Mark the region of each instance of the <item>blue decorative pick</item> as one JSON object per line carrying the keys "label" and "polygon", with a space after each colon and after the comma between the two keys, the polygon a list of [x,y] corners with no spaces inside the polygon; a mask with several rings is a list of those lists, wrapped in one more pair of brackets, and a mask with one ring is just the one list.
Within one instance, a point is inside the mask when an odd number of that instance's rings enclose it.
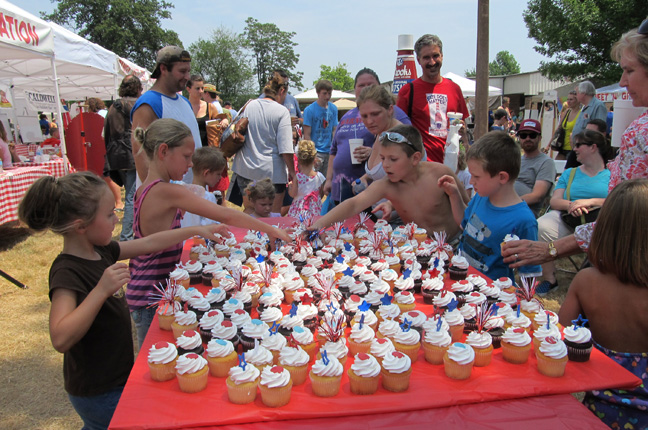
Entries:
{"label": "blue decorative pick", "polygon": [[263,263],[265,261],[265,257],[264,259],[263,255],[259,254],[256,258],[256,261],[259,263]]}
{"label": "blue decorative pick", "polygon": [[405,318],[400,326],[402,330],[402,331],[407,332],[410,330],[412,322],[406,318]]}
{"label": "blue decorative pick", "polygon": [[352,269],[349,267],[342,272],[342,273],[347,276],[353,276],[353,269]]}
{"label": "blue decorative pick", "polygon": [[548,331],[550,328],[550,314],[547,313],[547,320],[546,327]]}
{"label": "blue decorative pick", "polygon": [[383,306],[389,306],[391,303],[393,299],[394,298],[387,293],[385,293],[385,294],[380,300]]}
{"label": "blue decorative pick", "polygon": [[458,302],[457,300],[453,298],[448,304],[447,307],[448,311],[453,311],[457,308],[458,304]]}
{"label": "blue decorative pick", "polygon": [[344,263],[344,257],[343,257],[340,255],[336,257],[336,262],[340,263],[340,264]]}
{"label": "blue decorative pick", "polygon": [[441,330],[443,321],[441,318],[441,316],[439,316],[438,319],[438,321],[436,325],[436,331],[439,332]]}
{"label": "blue decorative pick", "polygon": [[275,320],[272,325],[269,329],[269,332],[270,336],[277,334],[279,326],[276,322]]}
{"label": "blue decorative pick", "polygon": [[244,372],[247,364],[245,358],[244,354],[240,354],[239,356],[238,354],[239,362],[239,367],[241,367]]}
{"label": "blue decorative pick", "polygon": [[585,318],[584,318],[582,314],[579,314],[577,319],[571,321],[575,327],[576,330],[579,327],[585,327],[585,324],[587,324],[589,320]]}
{"label": "blue decorative pick", "polygon": [[293,302],[291,308],[289,312],[289,315],[292,317],[296,317],[297,315],[298,306],[296,302]]}
{"label": "blue decorative pick", "polygon": [[516,315],[518,319],[520,317],[521,309],[520,303],[519,305],[518,303],[517,311],[517,315]]}
{"label": "blue decorative pick", "polygon": [[352,245],[348,242],[344,244],[344,250],[348,252],[352,250]]}
{"label": "blue decorative pick", "polygon": [[327,352],[326,350],[322,350],[321,355],[321,359],[324,364],[324,365],[328,365],[330,361],[327,356]]}
{"label": "blue decorative pick", "polygon": [[336,312],[337,308],[336,308],[334,303],[332,302],[331,302],[326,305],[326,306],[330,313],[333,314]]}
{"label": "blue decorative pick", "polygon": [[411,269],[407,269],[403,271],[403,279],[408,279],[411,275],[412,271]]}
{"label": "blue decorative pick", "polygon": [[497,306],[492,306],[491,309],[490,314],[491,312],[491,316],[496,317],[498,313],[499,307]]}
{"label": "blue decorative pick", "polygon": [[434,269],[438,268],[439,262],[439,257],[436,257],[434,261],[433,267]]}
{"label": "blue decorative pick", "polygon": [[370,308],[370,304],[365,301],[367,300],[363,300],[362,304],[358,307],[359,310],[363,312],[365,312],[369,310]]}
{"label": "blue decorative pick", "polygon": [[359,322],[359,329],[362,329],[363,327],[365,316],[365,314],[362,314]]}

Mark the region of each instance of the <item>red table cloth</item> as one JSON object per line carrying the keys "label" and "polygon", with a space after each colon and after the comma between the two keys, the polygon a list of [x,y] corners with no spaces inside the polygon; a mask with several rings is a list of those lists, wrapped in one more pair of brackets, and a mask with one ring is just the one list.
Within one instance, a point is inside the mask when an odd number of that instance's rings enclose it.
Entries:
{"label": "red table cloth", "polygon": [[[209,377],[208,387],[200,393],[188,394],[181,392],[177,381],[155,382],[151,380],[147,362],[148,351],[153,343],[163,340],[173,342],[172,332],[160,330],[157,317],[150,328],[111,423],[110,429],[156,429],[165,428],[180,429],[228,425],[248,424],[251,429],[260,426],[267,428],[271,421],[275,427],[295,419],[302,429],[308,423],[334,425],[349,429],[352,421],[362,428],[373,428],[383,421],[390,423],[383,427],[402,427],[414,411],[418,414],[411,426],[437,421],[437,416],[442,416],[449,422],[461,422],[468,417],[477,424],[482,418],[492,424],[507,422],[527,423],[527,419],[541,419],[548,426],[553,424],[563,429],[565,422],[573,419],[573,428],[578,428],[578,423],[593,417],[593,424],[601,422],[570,396],[537,397],[605,388],[635,387],[640,380],[594,348],[589,362],[582,363],[568,362],[564,378],[551,378],[541,375],[536,368],[536,360],[532,352],[527,364],[515,365],[504,361],[500,349],[494,351],[491,365],[473,369],[471,377],[463,381],[452,380],[445,375],[443,365],[433,365],[425,361],[422,349],[413,367],[409,390],[403,393],[392,393],[380,387],[375,395],[361,396],[351,394],[346,371],[354,361],[350,356],[347,361],[339,395],[331,398],[316,397],[312,392],[309,379],[302,385],[293,387],[290,404],[276,409],[264,406],[259,395],[254,403],[247,405],[236,405],[229,402],[224,378]],[[417,309],[429,315],[432,311],[432,306],[424,304],[421,296],[417,295]],[[274,218],[270,222],[286,225],[288,221]],[[486,414],[492,406],[497,406],[497,413]],[[567,401],[570,407],[561,409],[561,405]],[[240,229],[232,229],[239,237]],[[326,419],[325,424],[315,420]]]}
{"label": "red table cloth", "polygon": [[50,174],[48,170],[42,167],[14,167],[16,168],[6,169],[0,175],[0,224],[18,220],[18,206],[24,195],[30,186],[39,178]]}
{"label": "red table cloth", "polygon": [[[64,176],[68,173],[72,173],[76,171],[67,159],[59,158],[59,159],[47,161],[48,162],[38,163],[27,162],[25,163],[14,163],[15,166],[24,167],[40,167],[44,168],[49,171],[49,174],[55,177],[59,178]],[[67,167],[67,173],[66,170],[66,165]]]}

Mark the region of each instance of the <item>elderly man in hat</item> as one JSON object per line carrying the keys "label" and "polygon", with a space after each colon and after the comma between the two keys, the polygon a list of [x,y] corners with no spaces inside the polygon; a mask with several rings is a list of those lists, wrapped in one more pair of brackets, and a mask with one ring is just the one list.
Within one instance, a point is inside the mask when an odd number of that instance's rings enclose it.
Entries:
{"label": "elderly man in hat", "polygon": [[526,202],[537,217],[544,201],[549,194],[555,182],[556,172],[554,161],[547,155],[540,151],[539,147],[541,139],[541,126],[539,121],[528,119],[523,121],[517,133],[523,153],[519,175],[515,183],[515,190],[520,197]]}
{"label": "elderly man in hat", "polygon": [[[132,130],[138,127],[146,128],[155,120],[161,118],[172,118],[182,122],[190,128],[196,147],[201,147],[201,140],[197,121],[189,101],[179,93],[185,88],[190,77],[191,59],[190,54],[181,47],[173,46],[167,46],[158,51],[155,68],[151,77],[157,80],[150,90],[142,94],[135,103],[131,111]],[[145,154],[140,151],[140,145],[133,137],[132,146],[138,177],[142,181],[148,176],[148,161]],[[190,169],[182,180],[191,184],[193,177],[192,172]]]}

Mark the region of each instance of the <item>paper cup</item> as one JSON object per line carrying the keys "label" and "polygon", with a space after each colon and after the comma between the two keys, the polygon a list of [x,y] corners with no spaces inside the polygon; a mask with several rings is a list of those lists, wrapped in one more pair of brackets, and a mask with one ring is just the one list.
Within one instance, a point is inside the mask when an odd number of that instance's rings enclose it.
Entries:
{"label": "paper cup", "polygon": [[355,138],[351,139],[349,139],[350,157],[351,155],[352,164],[359,164],[362,162],[361,161],[355,158],[354,153],[355,149],[362,146],[364,142],[363,139]]}
{"label": "paper cup", "polygon": [[461,113],[452,112],[448,112],[447,115],[449,122],[450,120],[450,125],[452,125],[456,122],[454,121],[461,121],[463,118],[463,114]]}

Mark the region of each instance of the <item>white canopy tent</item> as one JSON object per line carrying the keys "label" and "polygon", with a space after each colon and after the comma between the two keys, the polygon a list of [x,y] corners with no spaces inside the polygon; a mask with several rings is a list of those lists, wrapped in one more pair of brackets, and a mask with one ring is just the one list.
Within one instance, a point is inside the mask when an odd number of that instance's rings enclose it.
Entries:
{"label": "white canopy tent", "polygon": [[[305,103],[314,102],[318,97],[315,88],[314,88],[302,93],[298,94],[294,96],[298,101],[300,103]],[[340,99],[344,99],[355,100],[355,95],[353,94],[340,91],[336,90],[332,90],[332,95],[330,101],[333,102]]]}
{"label": "white canopy tent", "polygon": [[[476,82],[472,80],[458,75],[451,72],[448,72],[443,75],[443,77],[451,80],[460,86],[464,97],[469,97],[474,98],[476,89]],[[499,88],[490,86],[488,88],[488,94],[489,98],[494,97],[501,96],[503,91]]]}

